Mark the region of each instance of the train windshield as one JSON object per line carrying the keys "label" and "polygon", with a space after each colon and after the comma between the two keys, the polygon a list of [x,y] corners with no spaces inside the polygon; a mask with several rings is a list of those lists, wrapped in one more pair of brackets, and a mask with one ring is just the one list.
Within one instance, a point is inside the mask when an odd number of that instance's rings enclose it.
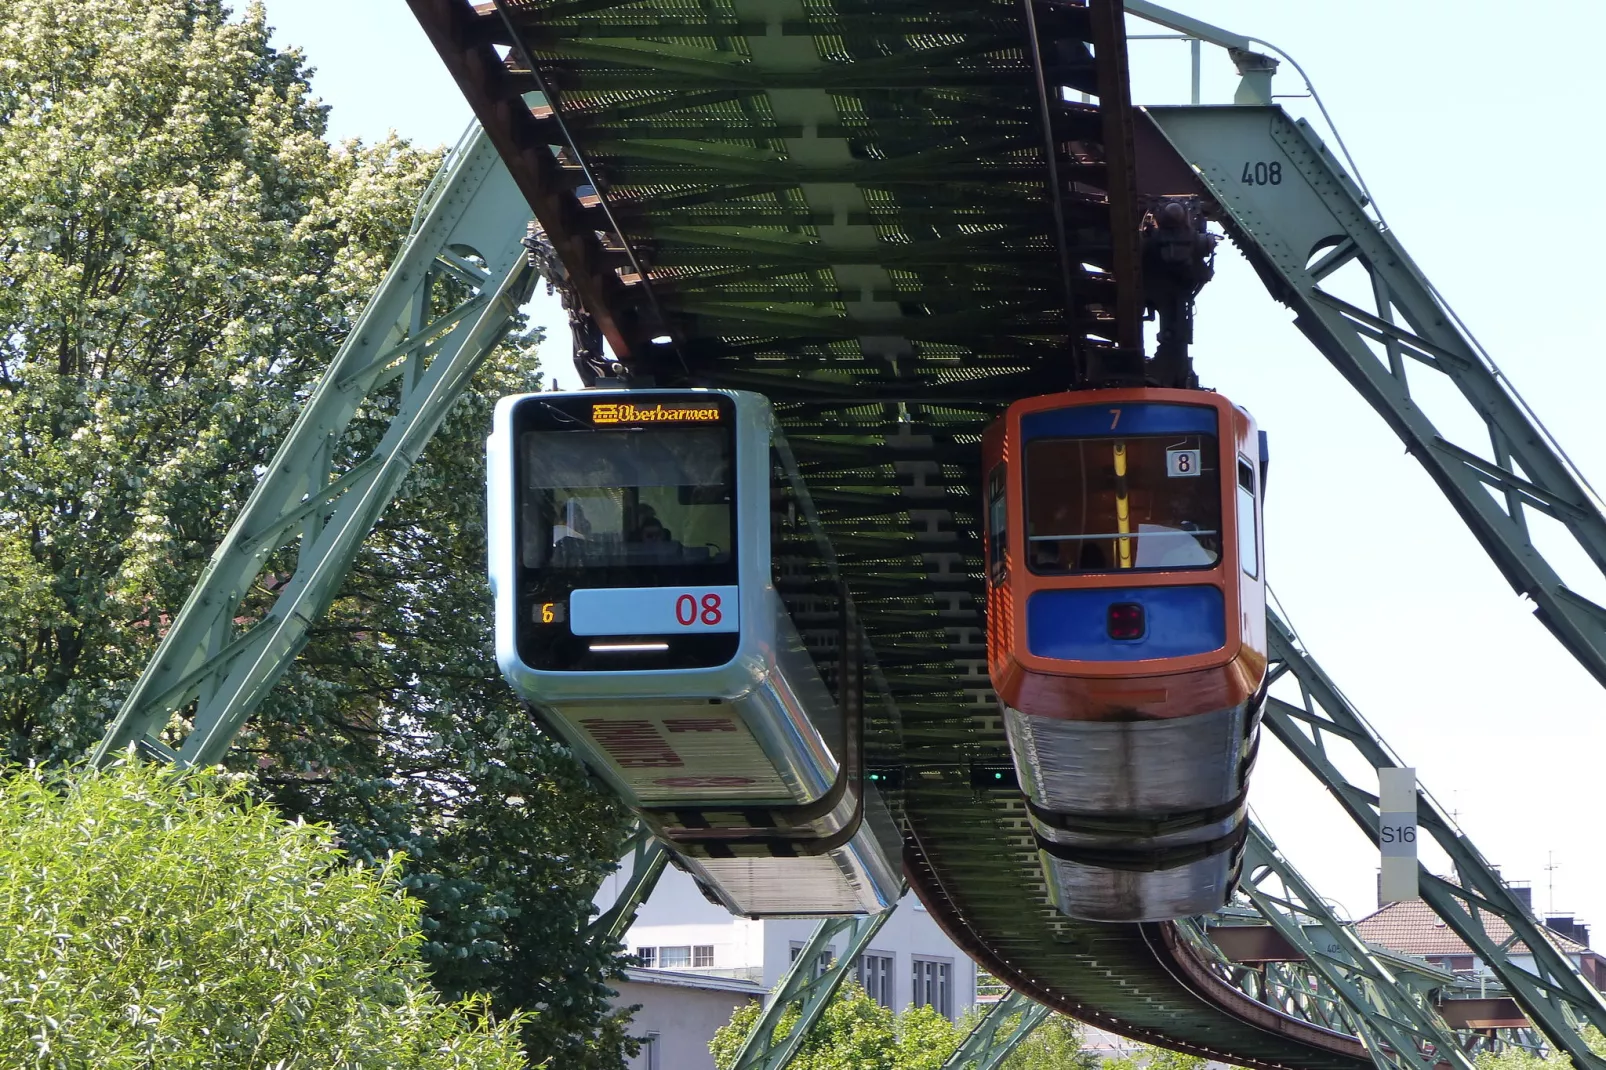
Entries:
{"label": "train windshield", "polygon": [[519,436],[522,466],[521,557],[524,568],[547,570],[624,570],[606,586],[675,583],[673,575],[647,580],[641,572],[706,571],[707,566],[734,564],[732,518],[734,471],[730,431],[720,427],[646,427],[616,430],[529,431]]}
{"label": "train windshield", "polygon": [[1170,433],[1038,438],[1025,443],[1027,558],[1032,570],[1039,573],[1207,568],[1221,560],[1222,494],[1216,435],[1193,430]]}

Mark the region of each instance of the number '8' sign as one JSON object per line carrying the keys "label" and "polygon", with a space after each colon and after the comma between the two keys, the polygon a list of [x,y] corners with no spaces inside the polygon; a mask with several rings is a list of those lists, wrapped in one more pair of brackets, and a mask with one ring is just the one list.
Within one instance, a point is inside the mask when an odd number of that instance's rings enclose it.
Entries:
{"label": "number '8' sign", "polygon": [[1168,477],[1175,478],[1197,477],[1201,474],[1202,464],[1202,451],[1198,449],[1168,449],[1166,455]]}

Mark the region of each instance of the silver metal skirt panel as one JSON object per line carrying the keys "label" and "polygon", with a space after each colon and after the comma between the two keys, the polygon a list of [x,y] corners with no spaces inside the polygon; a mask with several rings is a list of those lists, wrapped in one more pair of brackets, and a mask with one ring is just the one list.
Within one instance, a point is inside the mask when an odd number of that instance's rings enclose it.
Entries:
{"label": "silver metal skirt panel", "polygon": [[1031,822],[1041,846],[1040,857],[1055,906],[1069,916],[1100,921],[1153,921],[1210,912],[1223,906],[1238,876],[1246,814],[1244,790],[1253,756],[1254,725],[1248,704],[1194,716],[1140,721],[1082,721],[1029,715],[1005,706],[1005,725],[1020,786],[1032,805]]}

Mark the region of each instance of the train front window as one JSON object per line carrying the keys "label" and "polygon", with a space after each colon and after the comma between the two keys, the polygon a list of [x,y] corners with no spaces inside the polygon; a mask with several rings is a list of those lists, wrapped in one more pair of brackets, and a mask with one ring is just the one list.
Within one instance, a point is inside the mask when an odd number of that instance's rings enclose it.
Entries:
{"label": "train front window", "polygon": [[[727,429],[714,427],[667,428],[655,427],[623,430],[531,431],[520,436],[522,463],[520,554],[524,568],[561,571],[622,570],[597,585],[634,585],[676,582],[672,574],[682,569],[705,573],[708,566],[734,565],[733,497],[734,477],[731,437]],[[639,573],[669,573],[661,579],[647,579]]]}
{"label": "train front window", "polygon": [[1216,437],[1210,433],[1182,432],[1120,436],[1034,439],[1028,442],[1024,450],[1028,563],[1034,572],[1049,574],[1125,570],[1162,570],[1213,567],[1221,558],[1222,494]]}

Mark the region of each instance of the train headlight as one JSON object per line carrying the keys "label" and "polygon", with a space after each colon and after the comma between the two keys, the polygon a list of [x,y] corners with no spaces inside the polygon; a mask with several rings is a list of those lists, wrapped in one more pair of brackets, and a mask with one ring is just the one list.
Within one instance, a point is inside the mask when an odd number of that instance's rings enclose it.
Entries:
{"label": "train headlight", "polygon": [[1129,602],[1111,603],[1107,612],[1107,633],[1110,638],[1116,640],[1132,640],[1141,639],[1146,631],[1146,617],[1144,607],[1139,603]]}

